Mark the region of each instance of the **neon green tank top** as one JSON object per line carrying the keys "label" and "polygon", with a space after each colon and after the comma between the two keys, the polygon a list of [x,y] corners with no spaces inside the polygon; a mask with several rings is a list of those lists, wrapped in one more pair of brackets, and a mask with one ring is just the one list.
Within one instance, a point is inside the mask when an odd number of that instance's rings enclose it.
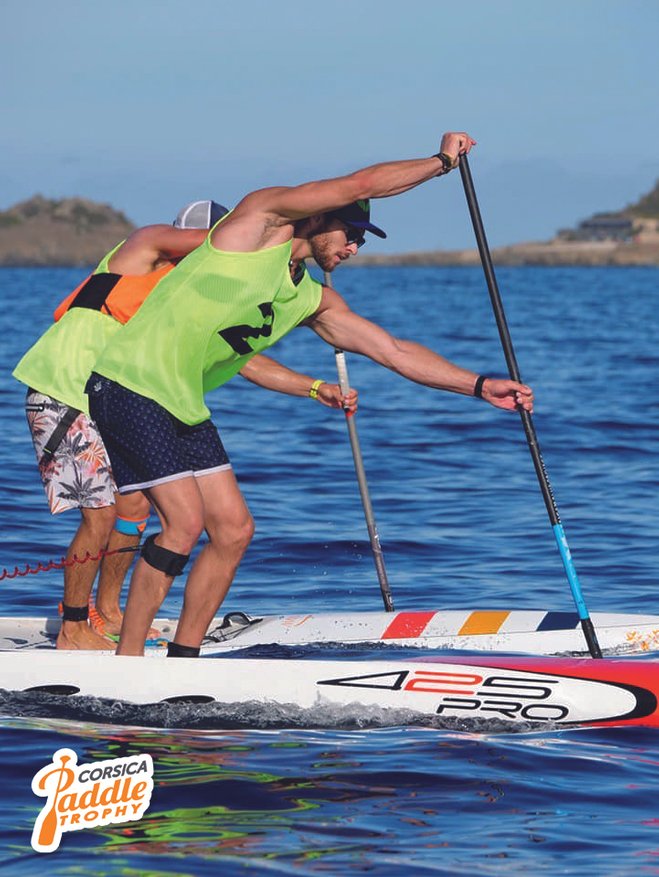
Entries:
{"label": "neon green tank top", "polygon": [[313,314],[319,306],[322,288],[307,272],[296,287],[290,276],[291,242],[255,252],[239,253],[220,251],[212,246],[209,235],[203,244],[183,259],[158,285],[132,319],[116,333],[97,361],[94,370],[135,392],[154,400],[183,422],[192,425],[209,419],[210,413],[204,402],[204,394],[232,378],[254,354],[266,349]]}
{"label": "neon green tank top", "polygon": [[[84,387],[99,353],[111,338],[121,327],[120,323],[96,310],[85,308],[75,308],[66,312],[62,318],[51,326],[25,354],[14,369],[13,376],[26,385],[60,402],[88,413],[88,398],[84,392]],[[103,258],[93,273],[109,273],[108,263],[123,241]]]}

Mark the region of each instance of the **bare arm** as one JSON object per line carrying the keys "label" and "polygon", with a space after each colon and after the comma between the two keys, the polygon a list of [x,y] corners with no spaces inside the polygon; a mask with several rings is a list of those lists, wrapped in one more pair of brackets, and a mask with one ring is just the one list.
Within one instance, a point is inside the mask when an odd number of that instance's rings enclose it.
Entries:
{"label": "bare arm", "polygon": [[[229,218],[214,230],[212,240],[215,247],[228,250],[243,251],[272,246],[290,239],[291,225],[300,219],[333,210],[360,199],[389,197],[405,192],[443,173],[443,164],[435,155],[426,158],[380,163],[341,177],[311,182],[293,187],[276,187],[259,190],[249,194],[238,204]],[[475,141],[464,132],[443,134],[440,150],[456,160],[458,156],[469,152]]]}
{"label": "bare arm", "polygon": [[[339,294],[329,287],[324,287],[320,308],[308,324],[321,338],[333,346],[364,355],[408,379],[426,386],[466,395],[473,395],[478,374],[453,363],[419,343],[395,338],[382,328],[353,312]],[[483,385],[481,397],[496,407],[512,410],[519,404],[529,411],[533,409],[533,393],[528,386],[509,380],[487,379]]]}
{"label": "bare arm", "polygon": [[[315,382],[313,378],[293,370],[262,354],[257,354],[251,358],[245,366],[240,370],[240,374],[249,381],[266,389],[290,395],[302,397],[308,397]],[[345,409],[352,412],[357,410],[357,390],[351,389],[344,397],[338,385],[322,382],[317,388],[317,401],[328,407]]]}
{"label": "bare arm", "polygon": [[119,274],[143,275],[157,269],[169,261],[183,257],[202,244],[208,234],[208,229],[181,229],[166,225],[153,225],[138,229],[130,235],[121,247],[111,258],[108,268]]}
{"label": "bare arm", "polygon": [[[359,199],[390,197],[405,192],[441,174],[443,170],[442,162],[435,155],[425,158],[381,163],[362,169],[343,177],[308,183],[296,187],[265,190],[268,194],[264,198],[269,204],[269,210],[285,221],[293,221],[319,213],[333,210]],[[446,153],[454,159],[469,152],[475,141],[463,132],[458,133],[450,132],[443,136],[439,152]]]}

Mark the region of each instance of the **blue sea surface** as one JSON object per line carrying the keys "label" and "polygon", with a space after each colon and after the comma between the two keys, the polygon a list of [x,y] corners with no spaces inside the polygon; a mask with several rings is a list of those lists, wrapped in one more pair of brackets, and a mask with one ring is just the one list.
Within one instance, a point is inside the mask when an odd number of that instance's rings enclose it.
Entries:
{"label": "blue sea surface", "polygon": [[[414,727],[287,726],[174,729],[19,716],[0,715],[3,806],[0,810],[0,874],[111,875],[321,874],[548,875],[659,875],[659,748],[656,731],[637,728],[549,730],[510,733]],[[499,268],[497,275],[522,376],[536,391],[535,427],[589,610],[658,614],[659,502],[659,272],[656,268]],[[518,415],[496,411],[482,402],[418,386],[361,357],[348,356],[351,383],[360,390],[359,437],[396,608],[573,609],[572,601]],[[381,609],[381,604],[343,415],[307,400],[268,393],[238,378],[210,397],[212,411],[257,524],[257,532],[223,609],[258,614]],[[50,322],[53,306],[80,281],[84,271],[69,269],[1,269],[0,460],[2,466],[0,572],[61,558],[77,525],[76,513],[49,516],[23,412],[24,388],[11,378],[12,367]],[[335,283],[354,308],[402,338],[414,339],[478,373],[505,375],[505,365],[481,270],[474,268],[356,268],[337,272]],[[62,747],[72,748],[81,763],[146,752],[154,759],[155,785],[149,810],[141,821],[66,833],[57,852],[39,855],[29,845],[32,828],[43,803],[31,791],[31,777]],[[0,580],[0,616],[51,614],[61,596],[61,573],[54,571]],[[308,330],[297,330],[277,345],[272,355],[312,376],[333,380],[334,352]],[[181,605],[182,581],[173,586],[162,613],[175,616]]]}

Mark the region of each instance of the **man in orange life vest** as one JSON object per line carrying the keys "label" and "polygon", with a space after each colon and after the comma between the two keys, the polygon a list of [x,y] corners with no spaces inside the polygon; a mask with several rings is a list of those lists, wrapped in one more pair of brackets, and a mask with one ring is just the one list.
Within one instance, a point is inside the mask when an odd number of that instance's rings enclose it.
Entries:
{"label": "man in orange life vest", "polygon": [[[355,255],[367,232],[385,236],[370,220],[370,199],[394,196],[449,172],[476,142],[465,132],[444,133],[439,152],[422,158],[378,164],[339,178],[320,180],[292,187],[276,186],[251,192],[211,230],[207,240],[165,277],[135,318],[109,341],[86,386],[91,410],[105,441],[120,492],[146,488],[160,518],[162,531],[146,540],[133,574],[117,655],[141,655],[149,628],[175,577],[181,574],[202,531],[210,537],[193,564],[186,582],[183,609],[168,654],[173,657],[195,657],[211,620],[228,591],[241,555],[239,548],[251,531],[251,518],[235,480],[227,481],[222,447],[203,395],[231,378],[247,359],[267,348],[297,326],[308,326],[330,345],[361,354],[421,385],[483,399],[495,408],[514,411],[518,405],[531,412],[534,398],[531,388],[514,381],[486,377],[452,363],[421,344],[391,336],[385,329],[355,313],[335,290],[308,279],[303,260],[311,257],[326,272]],[[182,448],[181,433],[192,443],[198,442],[215,467],[204,479],[195,478],[188,448]],[[234,564],[224,546],[227,524],[235,532]]]}
{"label": "man in orange life vest", "polygon": [[[109,649],[114,645],[106,636],[119,634],[122,618],[119,600],[123,581],[150,514],[150,504],[142,492],[118,495],[103,443],[94,422],[89,418],[84,385],[97,357],[116,331],[131,318],[159,281],[173,268],[177,261],[203,242],[210,227],[228,211],[213,201],[194,202],[181,211],[173,226],[161,225],[140,229],[106,255],[94,272],[56,308],[55,322],[18,363],[13,375],[27,385],[26,412],[47,497],[53,514],[79,507],[82,519],[68,550],[64,578],[63,620],[56,646],[66,649]],[[356,392],[343,396],[338,385],[316,382],[263,356],[245,366],[243,376],[263,387],[305,397],[313,386],[312,397],[328,407],[355,409]],[[97,556],[103,551],[129,550],[102,558],[96,606],[88,607],[98,566]]]}

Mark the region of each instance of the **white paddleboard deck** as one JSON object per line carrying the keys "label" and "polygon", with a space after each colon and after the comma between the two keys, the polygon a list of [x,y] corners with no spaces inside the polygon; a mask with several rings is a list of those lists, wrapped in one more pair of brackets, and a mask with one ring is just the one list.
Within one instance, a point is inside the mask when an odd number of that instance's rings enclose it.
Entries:
{"label": "white paddleboard deck", "polygon": [[[270,645],[289,647],[318,644],[401,646],[428,649],[526,653],[540,655],[589,654],[576,613],[534,610],[496,610],[422,610],[393,612],[314,613],[251,618],[238,611],[214,620],[202,647],[203,656],[220,655],[234,650]],[[659,616],[606,613],[593,613],[591,617],[601,649],[606,653],[637,654],[659,650]],[[60,624],[59,617],[33,618],[0,617],[0,651],[14,652],[53,649]],[[167,641],[174,638],[176,620],[157,618],[153,625],[162,633],[162,642],[151,647],[147,651],[163,652]]]}

